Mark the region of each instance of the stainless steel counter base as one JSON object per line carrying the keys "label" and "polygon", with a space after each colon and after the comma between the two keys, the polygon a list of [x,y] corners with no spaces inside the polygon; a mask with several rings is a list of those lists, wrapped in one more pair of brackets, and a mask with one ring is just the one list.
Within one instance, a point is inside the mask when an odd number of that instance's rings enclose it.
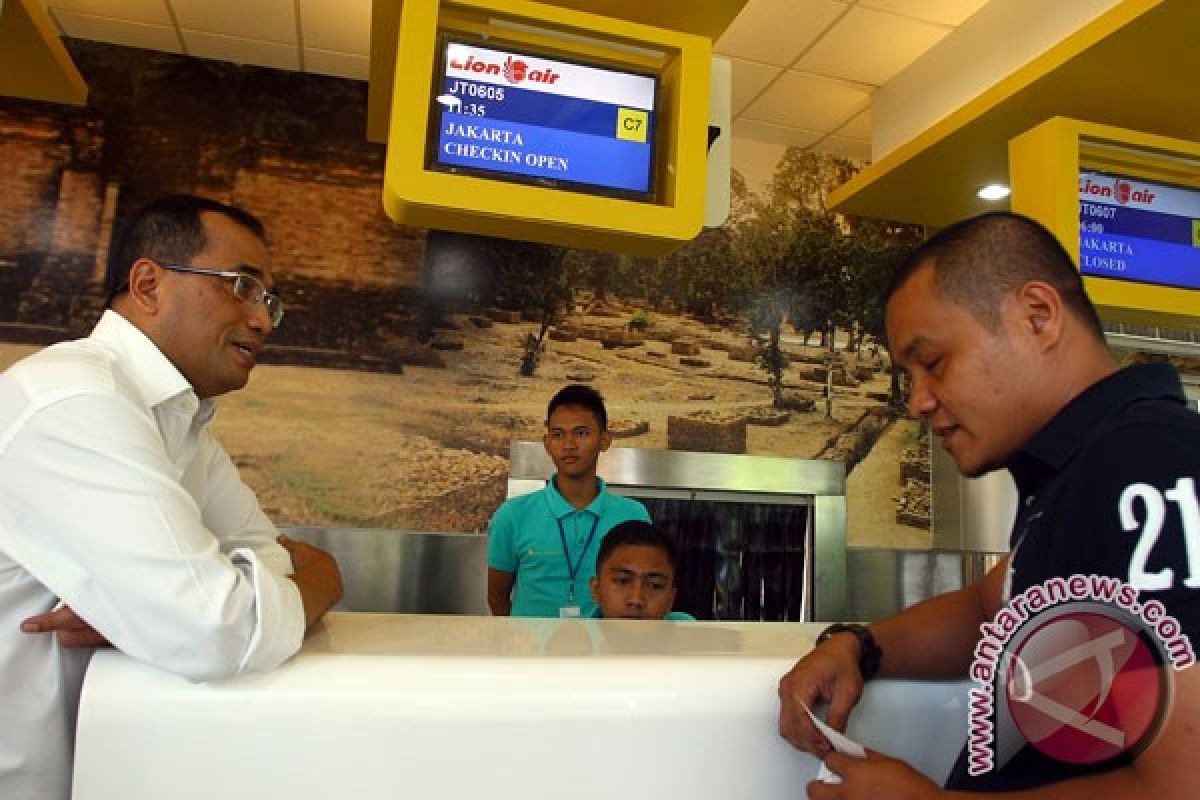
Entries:
{"label": "stainless steel counter base", "polygon": [[[479,534],[438,533],[374,529],[298,527],[283,527],[286,534],[330,551],[338,561],[344,577],[345,595],[335,610],[344,611],[479,615],[489,614],[486,602],[486,536]],[[845,566],[845,610],[840,619],[874,621],[934,595],[957,589],[983,576],[1004,554],[966,552],[853,548],[841,551]]]}
{"label": "stainless steel counter base", "polygon": [[1005,554],[953,551],[923,550],[904,550],[880,548],[852,548],[846,551],[847,573],[847,619],[870,622],[883,618],[931,597],[959,589],[984,576]]}
{"label": "stainless steel counter base", "polygon": [[[612,492],[640,500],[680,553],[676,606],[702,619],[781,621],[837,620],[845,617],[845,466],[842,462],[733,454],[613,447],[601,454],[597,469]],[[508,497],[541,489],[555,469],[541,442],[515,441],[511,445]]]}
{"label": "stainless steel counter base", "polygon": [[478,534],[417,532],[385,529],[327,528],[304,526],[284,526],[280,528],[291,537],[325,549],[335,557],[343,574],[344,597],[335,610],[346,611],[486,615],[490,613],[486,601],[486,535]]}

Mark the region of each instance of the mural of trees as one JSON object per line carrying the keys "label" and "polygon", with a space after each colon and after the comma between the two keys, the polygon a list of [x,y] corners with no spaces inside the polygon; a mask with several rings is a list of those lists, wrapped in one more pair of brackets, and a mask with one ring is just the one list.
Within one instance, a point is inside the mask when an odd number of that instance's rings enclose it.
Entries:
{"label": "mural of trees", "polygon": [[[827,192],[852,176],[858,167],[849,162],[791,148],[780,161],[772,181],[763,195],[752,194],[736,172],[733,184],[733,208],[728,224],[707,241],[720,240],[726,247],[699,260],[707,274],[720,275],[720,279],[704,283],[677,282],[703,291],[687,296],[685,308],[729,308],[745,317],[776,407],[784,406],[783,375],[788,363],[781,344],[784,324],[788,322],[806,345],[815,332],[832,354],[841,336],[847,350],[858,351],[869,336],[878,343],[884,339],[881,298],[895,263],[922,238],[920,228],[832,213],[827,208]],[[668,261],[680,262],[679,254]]]}
{"label": "mural of trees", "polygon": [[740,173],[733,173],[731,217],[722,227],[708,229],[667,257],[651,259],[483,238],[478,239],[495,271],[489,301],[540,321],[540,333],[523,339],[521,374],[532,376],[546,332],[574,303],[576,291],[588,290],[594,303],[603,304],[610,293],[644,299],[649,306],[673,308],[707,320],[741,325],[754,344],[776,407],[784,407],[784,375],[788,362],[782,343],[787,323],[806,345],[815,333],[832,354],[840,341],[847,351],[857,352],[869,338],[878,343],[884,339],[881,298],[894,263],[922,238],[920,228],[832,213],[827,208],[828,191],[852,176],[858,167],[847,161],[791,148],[780,161],[771,183],[761,195],[750,191]]}

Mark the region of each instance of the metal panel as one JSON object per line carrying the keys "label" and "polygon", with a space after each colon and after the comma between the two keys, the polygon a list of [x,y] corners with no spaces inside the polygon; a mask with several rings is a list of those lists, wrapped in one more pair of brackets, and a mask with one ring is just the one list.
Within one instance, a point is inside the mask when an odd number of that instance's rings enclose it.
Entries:
{"label": "metal panel", "polygon": [[847,600],[844,618],[869,622],[889,616],[928,598],[959,589],[982,577],[1003,555],[956,551],[876,549],[871,548],[852,548],[846,551]]}
{"label": "metal panel", "polygon": [[[681,607],[701,618],[824,620],[841,619],[845,608],[845,467],[841,462],[632,448],[611,448],[600,456],[597,470],[613,492],[662,507],[656,519],[678,543],[685,566],[680,586]],[[541,442],[516,442],[511,443],[508,497],[539,490],[555,469]],[[809,506],[813,510],[799,523],[795,518],[781,534],[779,514],[765,516],[749,507]],[[705,509],[684,514],[692,523],[656,500],[679,501]]]}
{"label": "metal panel", "polygon": [[[352,611],[486,615],[486,537],[478,534],[424,533],[392,530],[284,527],[288,535],[331,551],[342,569],[346,594],[336,610]],[[877,620],[933,596],[959,588],[983,576],[1003,555],[950,551],[844,548],[844,501],[839,498],[819,498],[814,505],[811,602],[804,598],[812,620]]]}
{"label": "metal panel", "polygon": [[486,536],[478,534],[413,532],[382,529],[296,527],[282,527],[289,536],[329,551],[337,560],[343,576],[344,598],[335,608],[344,611],[486,615],[490,613],[486,601]]}
{"label": "metal panel", "polygon": [[[612,487],[621,485],[686,489],[699,491],[718,490],[745,492],[814,495],[845,495],[845,466],[842,462],[773,457],[629,448],[611,448],[599,457],[598,472]],[[510,479],[548,479],[555,469],[541,442],[512,442],[510,454]]]}
{"label": "metal panel", "polygon": [[[824,493],[844,484],[842,464],[834,462],[799,462],[800,468],[787,459],[619,449],[615,459],[602,462],[615,492],[640,498],[705,503],[728,512],[731,505],[812,507],[799,531],[799,546],[790,557],[791,545],[779,543],[764,548],[759,536],[733,543],[724,549],[723,579],[738,581],[784,581],[789,587],[802,574],[799,596],[788,599],[802,619],[838,619],[845,604],[845,497]],[[486,614],[486,535],[300,526],[283,529],[291,536],[332,552],[342,570],[346,592],[338,610],[403,613]],[[511,496],[540,489],[554,468],[539,442],[514,445],[513,478],[508,489]],[[751,599],[747,606],[752,614],[778,614]],[[637,477],[661,479],[663,483],[646,485],[633,482]],[[699,469],[697,486],[690,486],[689,467]],[[731,486],[716,486],[722,475],[731,477]],[[798,565],[780,566],[780,559],[796,559]],[[806,477],[817,476],[811,492]]]}
{"label": "metal panel", "polygon": [[933,522],[933,547],[942,550],[961,550],[982,553],[1001,553],[1007,551],[1009,534],[1017,509],[1017,491],[1008,470],[996,470],[977,478],[968,478],[962,475],[952,457],[936,437],[931,446]]}
{"label": "metal panel", "polygon": [[847,585],[846,501],[844,496],[816,497],[814,504],[814,519],[811,557],[813,586],[810,619],[816,621],[837,621],[846,619]]}

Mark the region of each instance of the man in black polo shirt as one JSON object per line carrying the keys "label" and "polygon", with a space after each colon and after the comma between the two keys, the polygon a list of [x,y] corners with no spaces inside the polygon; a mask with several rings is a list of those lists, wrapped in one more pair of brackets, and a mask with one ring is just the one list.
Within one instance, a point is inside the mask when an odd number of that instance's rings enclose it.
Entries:
{"label": "man in black polo shirt", "polygon": [[810,798],[933,798],[943,791],[903,763],[872,752],[864,761],[833,753],[804,708],[828,702],[828,722],[842,730],[869,677],[973,678],[971,734],[947,787],[975,792],[1019,790],[1018,797],[1075,798],[1200,797],[1200,677],[1191,643],[1200,641],[1200,415],[1187,409],[1177,373],[1162,364],[1118,368],[1104,342],[1100,323],[1068,254],[1047,230],[1021,215],[992,212],[939,231],[902,264],[887,295],[887,331],[892,358],[911,378],[910,414],[924,418],[968,477],[1007,467],[1016,479],[1020,500],[1008,557],[976,584],[922,603],[868,627],[833,625],[781,681],[781,733],[798,747],[818,755],[844,782],[809,785]]}

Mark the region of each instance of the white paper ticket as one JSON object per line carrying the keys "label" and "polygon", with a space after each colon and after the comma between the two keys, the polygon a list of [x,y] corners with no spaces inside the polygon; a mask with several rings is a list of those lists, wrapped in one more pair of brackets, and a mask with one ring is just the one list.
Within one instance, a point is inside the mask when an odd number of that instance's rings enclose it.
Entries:
{"label": "white paper ticket", "polygon": [[[858,758],[865,758],[866,753],[862,745],[829,726],[815,715],[812,710],[805,706],[806,711],[817,728],[825,737],[835,751],[850,756]],[[833,783],[841,783],[841,777],[831,771],[822,763],[817,779],[822,782]]]}

